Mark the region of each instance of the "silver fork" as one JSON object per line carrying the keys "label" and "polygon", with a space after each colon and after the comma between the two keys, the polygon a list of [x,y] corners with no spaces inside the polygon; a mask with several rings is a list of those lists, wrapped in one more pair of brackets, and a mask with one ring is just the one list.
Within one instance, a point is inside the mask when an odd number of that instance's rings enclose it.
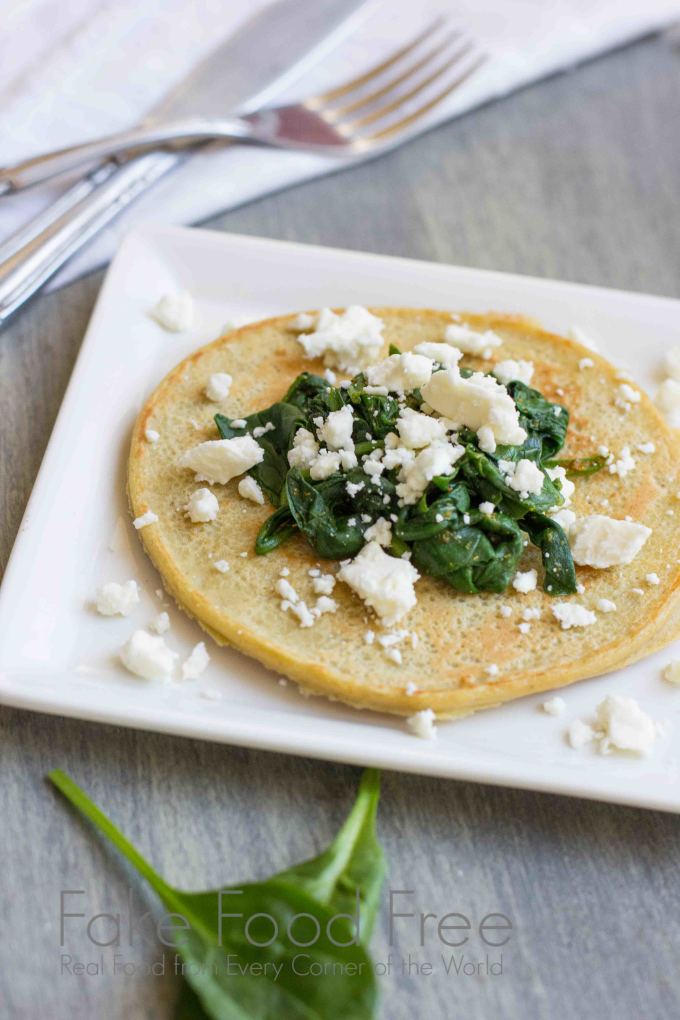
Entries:
{"label": "silver fork", "polygon": [[0,168],[0,194],[20,190],[95,160],[156,148],[185,146],[220,139],[331,153],[340,158],[358,157],[395,144],[479,68],[486,58],[461,31],[448,27],[444,18],[439,18],[413,40],[358,77],[342,85],[293,105],[267,108],[245,115],[227,118],[192,117],[141,126],[67,148],[39,155],[10,167]]}
{"label": "silver fork", "polygon": [[[347,83],[290,107],[279,107],[224,121],[224,138],[265,142],[271,145],[312,148],[347,158],[367,156],[395,146],[413,134],[423,117],[465,82],[487,59],[463,33],[446,27],[440,19],[377,65]],[[49,209],[0,245],[0,325],[7,319],[93,237],[150,186],[185,160],[188,149],[163,151],[157,137],[145,143],[152,149],[121,164],[112,160],[98,168],[59,198],[52,213]],[[175,143],[199,145],[218,135],[212,133],[172,138]],[[88,151],[88,161],[120,150],[118,142],[114,147]],[[139,134],[133,148],[140,150]],[[300,140],[303,128],[307,142]],[[30,162],[34,173],[37,159]],[[107,144],[105,139],[92,145]]]}

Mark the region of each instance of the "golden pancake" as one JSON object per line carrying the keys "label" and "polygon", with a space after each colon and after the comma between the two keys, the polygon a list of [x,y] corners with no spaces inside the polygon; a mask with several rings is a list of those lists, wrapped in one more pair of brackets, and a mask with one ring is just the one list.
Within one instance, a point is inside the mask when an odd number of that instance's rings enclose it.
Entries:
{"label": "golden pancake", "polygon": [[[587,457],[604,444],[616,455],[629,445],[637,464],[624,479],[605,470],[577,480],[572,507],[579,517],[596,514],[632,519],[653,529],[649,539],[632,564],[603,570],[577,566],[577,578],[586,591],[557,600],[544,591],[467,594],[424,574],[416,584],[417,604],[398,625],[417,635],[417,646],[403,642],[401,666],[389,660],[379,642],[366,644],[366,630],[381,631],[374,616],[345,584],[338,582],[333,592],[339,610],[320,617],[312,628],[302,628],[293,614],[281,611],[275,587],[284,566],[301,598],[313,601],[310,567],[334,572],[338,564],[320,560],[300,533],[265,557],[253,553],[256,534],[274,508],[246,501],[237,494],[238,479],[211,487],[221,505],[215,522],[193,525],[182,510],[197,487],[193,472],[177,465],[185,451],[203,441],[220,438],[213,420],[215,412],[240,418],[282,399],[293,379],[304,370],[322,373],[323,363],[306,359],[293,328],[293,315],[247,325],[196,351],[168,374],[148,400],[135,425],[130,451],[128,485],[133,518],[151,509],[160,519],[138,532],[169,593],[218,643],[231,645],[299,683],[308,692],[325,695],[354,706],[407,715],[428,707],[441,716],[455,716],[603,673],[635,661],[680,633],[680,566],[678,562],[679,483],[674,448],[677,438],[645,395],[627,411],[616,405],[621,379],[610,362],[573,341],[543,331],[529,320],[496,314],[462,315],[461,319],[475,330],[491,329],[504,340],[490,361],[464,356],[462,366],[488,371],[495,362],[510,358],[531,360],[536,370],[531,385],[570,410],[570,422],[563,457]],[[451,313],[393,308],[372,310],[384,321],[385,355],[390,342],[406,352],[422,341],[441,341]],[[563,630],[551,612],[556,601],[574,602],[598,613],[593,626]],[[234,381],[227,399],[218,405],[206,399],[204,386],[212,372],[230,372]],[[519,568],[542,570],[539,551],[530,545]],[[526,609],[540,609],[541,616],[519,630]],[[596,611],[600,598],[615,602],[616,612]],[[152,444],[144,438],[147,427],[158,431],[161,439]],[[220,559],[229,562],[228,573],[220,573],[213,564]],[[638,444],[654,443],[655,453],[639,452]],[[578,367],[584,357],[595,363],[590,367]],[[510,616],[501,615],[501,606],[510,606]],[[658,574],[658,585],[645,579]]]}

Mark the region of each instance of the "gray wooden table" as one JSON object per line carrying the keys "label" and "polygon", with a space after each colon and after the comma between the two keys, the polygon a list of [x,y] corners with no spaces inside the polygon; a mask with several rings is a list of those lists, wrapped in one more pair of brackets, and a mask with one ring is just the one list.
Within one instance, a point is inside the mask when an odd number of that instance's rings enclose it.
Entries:
{"label": "gray wooden table", "polygon": [[[218,229],[555,277],[680,297],[680,54],[669,39],[651,39],[529,89],[436,131],[379,161],[254,203],[211,222]],[[141,904],[153,903],[116,857],[70,814],[43,781],[48,769],[62,766],[98,800],[170,881],[194,889],[266,875],[317,850],[332,836],[352,798],[359,769],[20,712],[0,710],[0,1016],[30,1020],[157,1020],[171,1016],[177,985],[172,976],[144,976],[140,965],[159,959],[157,949],[121,946],[119,953],[139,969],[129,976],[112,974],[113,950],[104,952],[105,973],[77,976],[61,972],[61,952],[97,962],[79,921],[70,921],[64,951],[59,946],[59,896],[62,889],[85,890],[78,901],[88,916],[103,911],[125,915],[128,884]],[[395,1020],[454,1018],[649,1018],[677,1016],[680,1011],[678,817],[543,795],[386,773],[379,821],[395,888],[413,888],[416,911],[460,911],[474,920],[500,910],[512,920],[513,933],[503,952],[503,974],[445,976],[434,941],[419,950],[417,933],[404,924],[396,951],[436,962],[432,976],[393,975],[383,980],[383,1017]],[[103,275],[96,273],[62,291],[42,298],[0,336],[0,405],[3,411],[0,501],[0,559],[5,564]],[[374,943],[377,958],[388,956],[386,908]],[[483,957],[483,946],[474,938],[467,949],[470,960]]]}

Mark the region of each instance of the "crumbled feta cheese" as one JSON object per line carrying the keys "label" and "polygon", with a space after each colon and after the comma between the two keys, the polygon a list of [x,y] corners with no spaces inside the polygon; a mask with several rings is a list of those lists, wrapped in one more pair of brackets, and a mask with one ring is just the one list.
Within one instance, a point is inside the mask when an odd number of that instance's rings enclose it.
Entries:
{"label": "crumbled feta cheese", "polygon": [[406,696],[411,697],[417,693],[418,689],[416,684],[412,681],[408,681],[406,686],[405,691]]}
{"label": "crumbled feta cheese", "polygon": [[546,473],[551,480],[558,483],[564,502],[561,506],[563,508],[568,507],[571,502],[571,498],[575,491],[575,485],[567,476],[566,468],[558,464],[557,466],[546,469]]}
{"label": "crumbled feta cheese", "polygon": [[243,429],[247,427],[247,420],[242,418],[235,418],[231,420],[230,424],[233,429]]}
{"label": "crumbled feta cheese", "polygon": [[329,367],[353,373],[373,363],[383,347],[382,321],[362,306],[351,306],[341,313],[337,314],[328,308],[321,309],[313,332],[301,334],[298,338],[307,358],[323,357],[325,364]]}
{"label": "crumbled feta cheese", "polygon": [[147,427],[144,434],[146,439],[149,443],[154,444],[158,441],[160,437],[160,433],[156,430],[152,428]]}
{"label": "crumbled feta cheese", "polygon": [[286,578],[282,577],[276,582],[275,587],[276,592],[285,600],[286,600],[293,604],[297,603],[299,600],[299,596],[297,592]]}
{"label": "crumbled feta cheese", "polygon": [[499,666],[495,663],[490,663],[485,669],[485,671],[489,677],[497,677],[499,674]]}
{"label": "crumbled feta cheese", "polygon": [[251,475],[247,475],[239,481],[238,488],[239,495],[243,498],[258,504],[262,505],[265,501],[263,492],[258,482]]}
{"label": "crumbled feta cheese", "polygon": [[667,352],[663,362],[666,375],[672,379],[680,381],[680,346],[676,346]]}
{"label": "crumbled feta cheese", "polygon": [[314,480],[324,480],[340,470],[341,462],[339,453],[326,450],[321,450],[313,462],[310,467],[310,477]]}
{"label": "crumbled feta cheese", "polygon": [[325,595],[321,595],[317,600],[312,610],[312,614],[314,617],[318,617],[327,613],[334,613],[337,611],[338,605],[335,600]]}
{"label": "crumbled feta cheese", "polygon": [[319,446],[313,434],[308,430],[304,428],[298,428],[293,439],[293,447],[288,452],[287,457],[290,467],[296,467],[302,470],[308,469],[318,456],[319,450]]}
{"label": "crumbled feta cheese", "polygon": [[618,394],[621,400],[629,404],[639,403],[641,399],[641,394],[627,383],[624,382],[619,385]]}
{"label": "crumbled feta cheese", "polygon": [[386,359],[367,369],[367,378],[370,385],[375,386],[384,386],[389,391],[399,393],[405,393],[417,388],[421,388],[429,382],[432,375],[433,362],[429,358],[410,352],[400,354],[393,354]]}
{"label": "crumbled feta cheese", "polygon": [[205,390],[206,397],[210,400],[216,402],[221,402],[228,396],[232,383],[232,376],[225,372],[218,372],[210,374]]}
{"label": "crumbled feta cheese", "polygon": [[492,372],[495,377],[505,386],[512,381],[517,380],[527,385],[530,385],[534,372],[534,366],[531,361],[509,359],[499,362],[493,367]]}
{"label": "crumbled feta cheese", "polygon": [[537,620],[541,618],[541,609],[537,607],[529,607],[522,610],[522,619],[525,621],[530,621]]}
{"label": "crumbled feta cheese", "polygon": [[476,431],[485,426],[491,429],[496,442],[511,445],[521,444],[526,438],[526,432],[519,424],[519,413],[507,390],[491,377],[478,372],[464,379],[456,366],[434,374],[430,380],[421,390],[422,396],[434,410],[457,424]]}
{"label": "crumbled feta cheese", "polygon": [[493,430],[490,425],[482,425],[477,431],[478,444],[481,451],[489,454],[493,454],[496,451],[497,445]]}
{"label": "crumbled feta cheese", "polygon": [[495,510],[495,505],[491,502],[485,501],[479,504],[479,511],[486,515],[492,515]]}
{"label": "crumbled feta cheese", "polygon": [[554,716],[559,716],[563,714],[566,708],[566,704],[563,698],[557,696],[553,696],[542,703],[542,708],[545,713]]}
{"label": "crumbled feta cheese", "polygon": [[345,486],[346,491],[350,498],[354,498],[357,494],[357,493],[365,488],[365,483],[363,482],[353,483],[348,481]]}
{"label": "crumbled feta cheese", "polygon": [[406,447],[414,450],[423,448],[438,440],[446,440],[446,427],[442,421],[409,408],[402,408],[399,415],[396,425],[401,441]]}
{"label": "crumbled feta cheese", "polygon": [[638,554],[651,534],[651,529],[639,523],[618,520],[602,515],[593,515],[579,519],[570,529],[569,538],[573,559],[578,565],[589,566],[602,569],[631,563]]}
{"label": "crumbled feta cheese", "polygon": [[657,727],[653,720],[643,711],[634,699],[619,695],[610,695],[599,704],[596,711],[600,753],[607,753],[612,749],[634,752],[640,754],[648,754],[657,736]]}
{"label": "crumbled feta cheese", "polygon": [[272,421],[269,421],[266,425],[262,426],[258,426],[253,429],[253,436],[256,440],[260,438],[270,431],[274,431],[276,427]]}
{"label": "crumbled feta cheese", "polygon": [[402,665],[402,654],[399,649],[394,647],[390,647],[385,650],[385,657],[395,665]]}
{"label": "crumbled feta cheese", "polygon": [[285,600],[281,604],[282,610],[286,611],[290,610],[297,618],[301,628],[310,628],[314,625],[316,618],[310,610],[305,602],[301,600],[293,604]]}
{"label": "crumbled feta cheese", "polygon": [[662,673],[664,680],[674,685],[680,685],[680,661],[676,660],[667,664]]}
{"label": "crumbled feta cheese", "polygon": [[225,573],[229,571],[230,565],[227,560],[221,559],[214,562],[213,565],[214,569],[221,573]]}
{"label": "crumbled feta cheese", "polygon": [[314,592],[319,595],[330,596],[336,584],[336,578],[331,574],[319,574],[318,576],[314,577],[312,583]]}
{"label": "crumbled feta cheese", "polygon": [[658,586],[660,583],[660,579],[657,573],[653,572],[645,574],[645,579],[647,583],[651,586]]}
{"label": "crumbled feta cheese", "polygon": [[537,586],[537,572],[534,568],[524,572],[518,571],[513,578],[512,585],[515,590],[522,594],[527,594],[535,590]]}
{"label": "crumbled feta cheese", "polygon": [[413,353],[427,358],[447,368],[457,364],[462,357],[462,351],[446,343],[436,342],[421,342],[413,348]]}
{"label": "crumbled feta cheese", "polygon": [[194,316],[194,306],[192,297],[186,290],[163,295],[150,313],[151,317],[168,332],[184,332],[192,327]]}
{"label": "crumbled feta cheese", "polygon": [[499,610],[501,617],[506,618],[510,618],[512,614],[512,608],[507,605],[501,605]]}
{"label": "crumbled feta cheese", "polygon": [[371,630],[367,630],[364,635],[364,640],[366,644],[371,645],[375,642],[375,632]]}
{"label": "crumbled feta cheese", "polygon": [[563,630],[567,630],[573,628],[586,627],[592,625],[596,622],[597,618],[595,613],[576,603],[566,603],[563,602],[552,605],[552,611],[553,615],[560,624]]}
{"label": "crumbled feta cheese", "polygon": [[434,443],[419,452],[412,462],[404,464],[399,474],[399,481],[396,488],[397,495],[405,505],[415,504],[426,489],[430,481],[435,477],[449,474],[453,466],[464,454],[464,447],[447,443]]}
{"label": "crumbled feta cheese", "polygon": [[567,508],[561,508],[558,510],[550,513],[552,521],[553,520],[561,526],[567,536],[569,536],[571,530],[576,520],[576,514],[571,510]]}
{"label": "crumbled feta cheese", "polygon": [[197,481],[206,481],[210,484],[224,484],[261,462],[264,456],[264,451],[252,437],[247,435],[228,439],[206,441],[186,451],[180,460],[180,466],[193,470]]}
{"label": "crumbled feta cheese", "polygon": [[129,580],[123,583],[107,582],[97,589],[95,605],[98,613],[105,616],[111,616],[116,615],[127,616],[140,601],[138,585],[135,580]]}
{"label": "crumbled feta cheese", "polygon": [[542,491],[544,480],[543,472],[534,462],[526,458],[522,458],[517,462],[504,461],[503,464],[512,464],[512,474],[505,475],[509,487],[521,494],[523,499],[529,494],[538,494]]}
{"label": "crumbled feta cheese", "polygon": [[133,526],[138,530],[157,522],[159,519],[158,515],[150,510],[147,511],[133,520]]}
{"label": "crumbled feta cheese", "polygon": [[303,312],[298,314],[293,321],[291,325],[292,329],[299,332],[310,331],[314,326],[314,317],[312,314]]}
{"label": "crumbled feta cheese", "polygon": [[341,409],[330,413],[323,424],[317,429],[317,435],[320,442],[324,443],[329,449],[334,451],[355,449],[352,434],[354,421],[353,412],[351,406],[347,405]]}
{"label": "crumbled feta cheese", "polygon": [[585,357],[580,359],[578,364],[580,370],[583,370],[594,367],[594,361],[589,357]]}
{"label": "crumbled feta cheese", "polygon": [[492,331],[488,330],[482,333],[473,330],[466,325],[453,323],[446,328],[444,335],[446,342],[454,346],[463,353],[480,356],[487,359],[491,356],[491,352],[502,344],[502,339]]}
{"label": "crumbled feta cheese", "polygon": [[210,657],[208,653],[204,642],[202,641],[196,644],[188,657],[182,664],[182,680],[196,680],[205,671],[210,661]]}
{"label": "crumbled feta cheese", "polygon": [[214,521],[217,516],[219,508],[218,501],[212,492],[206,488],[198,488],[190,497],[188,502],[184,508],[186,514],[193,523],[204,523]]}
{"label": "crumbled feta cheese", "polygon": [[390,521],[383,517],[379,517],[364,533],[364,537],[367,542],[374,541],[380,545],[386,547],[390,545],[392,541],[392,525]]}
{"label": "crumbled feta cheese", "polygon": [[416,603],[414,585],[420,576],[417,570],[406,560],[389,556],[377,542],[368,542],[354,559],[343,565],[338,573],[338,579],[348,584],[368,606],[372,608],[381,619],[385,625],[391,626],[404,616]]}
{"label": "crumbled feta cheese", "polygon": [[435,740],[437,736],[436,725],[436,716],[433,710],[428,708],[420,711],[411,716],[406,719],[407,726],[414,735],[422,739],[431,740]]}
{"label": "crumbled feta cheese", "polygon": [[151,624],[151,628],[155,631],[155,633],[160,635],[166,633],[170,628],[170,621],[168,613],[163,611],[154,618]]}
{"label": "crumbled feta cheese", "polygon": [[531,630],[531,622],[523,622],[518,625],[518,630],[524,635],[528,635]]}
{"label": "crumbled feta cheese", "polygon": [[615,603],[608,599],[604,598],[600,598],[596,604],[596,608],[601,612],[605,613],[609,613],[616,612],[617,608]]}
{"label": "crumbled feta cheese", "polygon": [[135,631],[120,651],[119,655],[122,663],[130,672],[142,678],[151,680],[157,678],[168,679],[172,673],[177,655],[167,647],[162,636],[154,636],[141,629]]}
{"label": "crumbled feta cheese", "polygon": [[655,402],[657,407],[665,417],[670,426],[676,428],[680,428],[680,381],[674,378],[668,378],[659,387],[655,398]]}
{"label": "crumbled feta cheese", "polygon": [[575,749],[579,749],[592,741],[595,737],[595,732],[591,726],[576,718],[570,725],[567,732],[567,738],[571,747]]}
{"label": "crumbled feta cheese", "polygon": [[637,444],[636,449],[644,454],[650,455],[656,452],[656,445],[652,442],[645,442]]}
{"label": "crumbled feta cheese", "polygon": [[636,467],[636,462],[631,453],[629,446],[625,445],[622,449],[618,458],[612,458],[608,465],[608,470],[610,474],[617,474],[622,480]]}

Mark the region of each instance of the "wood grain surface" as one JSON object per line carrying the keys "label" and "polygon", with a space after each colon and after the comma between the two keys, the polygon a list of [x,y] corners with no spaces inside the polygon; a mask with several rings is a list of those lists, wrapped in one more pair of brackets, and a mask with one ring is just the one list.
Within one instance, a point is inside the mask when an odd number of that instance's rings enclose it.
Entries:
{"label": "wood grain surface", "polygon": [[[210,221],[218,229],[533,274],[680,297],[680,53],[670,38],[649,39],[473,113],[367,165],[275,195]],[[48,769],[61,766],[86,788],[170,881],[193,889],[264,876],[316,851],[331,838],[351,801],[359,769],[2,709],[0,713],[0,1016],[20,1020],[163,1020],[170,1017],[177,990],[175,977],[143,975],[142,964],[160,960],[159,948],[124,942],[116,952],[138,972],[113,974],[114,950],[103,950],[105,973],[78,976],[61,972],[61,953],[96,963],[100,958],[78,919],[67,922],[65,948],[59,945],[59,896],[62,889],[85,890],[67,903],[74,910],[128,914],[128,886],[141,913],[155,903],[117,857],[66,809],[43,780]],[[385,775],[379,828],[389,857],[392,889],[413,889],[412,909],[440,914],[457,910],[476,922],[489,912],[504,912],[514,925],[499,975],[445,975],[436,937],[420,948],[416,922],[399,922],[393,974],[382,979],[384,1020],[653,1018],[680,1014],[679,817],[563,798],[390,773]],[[103,275],[96,273],[59,292],[40,298],[0,335],[0,473],[0,563],[4,568]],[[404,974],[396,963],[407,954],[433,963],[432,975]],[[374,943],[376,959],[388,958],[387,901]],[[484,946],[474,937],[466,948],[468,960],[484,959]]]}

